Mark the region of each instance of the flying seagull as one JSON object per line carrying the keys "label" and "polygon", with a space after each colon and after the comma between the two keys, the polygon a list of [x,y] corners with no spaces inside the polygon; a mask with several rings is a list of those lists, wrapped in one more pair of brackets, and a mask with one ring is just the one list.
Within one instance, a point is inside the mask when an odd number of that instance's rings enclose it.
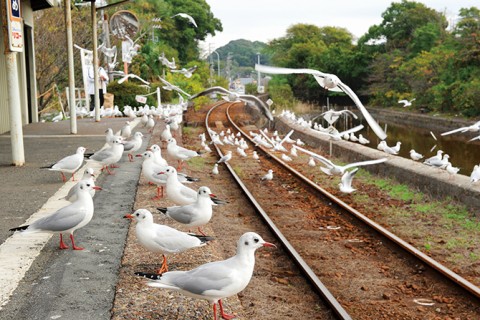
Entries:
{"label": "flying seagull", "polygon": [[273,117],[269,110],[269,108],[267,104],[255,96],[253,95],[241,95],[235,92],[231,92],[224,88],[219,86],[215,86],[204,90],[204,91],[198,93],[191,96],[190,99],[191,100],[197,97],[205,95],[209,95],[213,93],[217,93],[223,95],[224,99],[229,102],[242,101],[246,103],[250,106],[256,107],[271,121],[273,121]]}
{"label": "flying seagull", "polygon": [[178,13],[172,16],[172,18],[173,18],[177,16],[181,16],[180,17],[188,19],[192,25],[194,25],[197,29],[198,27],[193,17],[185,13]]}
{"label": "flying seagull", "polygon": [[402,99],[404,100],[399,100],[398,103],[402,103],[403,105],[403,107],[407,107],[412,105],[412,102],[416,100],[415,98],[414,98],[410,100]]}
{"label": "flying seagull", "polygon": [[387,135],[370,114],[363,105],[356,94],[334,74],[330,74],[311,69],[296,69],[275,67],[256,64],[254,69],[262,73],[275,74],[311,74],[323,88],[333,91],[342,91],[350,97],[361,112],[367,122],[377,136],[382,140],[386,139]]}
{"label": "flying seagull", "polygon": [[191,95],[187,93],[181,89],[177,86],[174,85],[170,83],[166,80],[161,77],[159,77],[161,81],[166,85],[162,87],[164,88],[164,89],[169,91],[173,90],[178,92],[186,96],[188,97],[186,98],[191,98]]}
{"label": "flying seagull", "polygon": [[148,86],[150,83],[149,82],[144,80],[138,76],[134,74],[128,74],[118,80],[118,84],[122,84],[124,82],[128,79],[130,78],[137,79]]}

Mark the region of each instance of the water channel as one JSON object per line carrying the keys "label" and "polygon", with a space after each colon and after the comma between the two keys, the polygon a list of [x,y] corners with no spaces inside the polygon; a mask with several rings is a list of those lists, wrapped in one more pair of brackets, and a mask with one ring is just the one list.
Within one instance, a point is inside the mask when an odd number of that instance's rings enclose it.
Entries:
{"label": "water channel", "polygon": [[[480,140],[469,142],[470,138],[480,135],[480,132],[474,133],[456,133],[445,136],[441,136],[441,132],[431,132],[420,127],[408,127],[402,126],[389,122],[387,123],[379,121],[380,126],[386,129],[387,137],[386,141],[388,146],[394,146],[398,140],[401,142],[401,148],[398,155],[402,157],[410,159],[409,153],[412,148],[426,157],[420,161],[437,154],[438,149],[449,155],[452,166],[460,168],[459,174],[470,176],[473,168],[476,164],[480,164]],[[372,148],[376,148],[380,140],[369,127],[365,120],[360,119],[356,120],[348,120],[348,128],[361,124],[365,127],[354,135],[358,136],[360,133],[371,142],[367,146]],[[341,117],[334,126],[340,131],[344,130],[346,121]],[[325,127],[329,126],[323,118],[320,123]]]}

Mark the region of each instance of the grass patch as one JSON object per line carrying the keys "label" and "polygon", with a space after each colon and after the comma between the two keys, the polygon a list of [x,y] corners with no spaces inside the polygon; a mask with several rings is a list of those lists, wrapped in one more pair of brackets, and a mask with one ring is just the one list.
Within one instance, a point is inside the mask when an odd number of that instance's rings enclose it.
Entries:
{"label": "grass patch", "polygon": [[188,164],[192,169],[197,170],[201,170],[203,169],[205,165],[205,161],[206,161],[204,158],[200,157],[196,156],[198,157],[190,158],[192,159],[188,160]]}
{"label": "grass patch", "polygon": [[241,178],[244,178],[244,173],[241,167],[235,166],[234,165],[233,169],[236,174]]}

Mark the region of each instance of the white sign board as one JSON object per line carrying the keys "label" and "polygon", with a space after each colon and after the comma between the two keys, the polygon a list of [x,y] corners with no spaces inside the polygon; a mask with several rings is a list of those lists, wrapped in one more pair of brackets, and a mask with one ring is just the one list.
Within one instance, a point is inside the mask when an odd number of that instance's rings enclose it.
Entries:
{"label": "white sign board", "polygon": [[147,101],[147,97],[144,96],[136,95],[135,100],[140,103],[145,104]]}
{"label": "white sign board", "polygon": [[270,107],[273,103],[274,102],[270,99],[269,98],[266,102],[266,104]]}
{"label": "white sign board", "polygon": [[23,22],[21,16],[20,4],[20,0],[6,0],[7,14],[7,31],[9,46],[9,50],[16,52],[23,52],[24,41],[23,36]]}

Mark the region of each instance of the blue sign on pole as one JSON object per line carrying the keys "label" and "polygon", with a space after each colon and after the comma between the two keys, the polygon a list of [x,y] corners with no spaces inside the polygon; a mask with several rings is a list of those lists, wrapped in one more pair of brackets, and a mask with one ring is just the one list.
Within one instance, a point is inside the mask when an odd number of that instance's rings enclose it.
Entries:
{"label": "blue sign on pole", "polygon": [[20,18],[20,7],[19,0],[10,0],[11,2],[11,16],[16,18]]}
{"label": "blue sign on pole", "polygon": [[21,15],[20,0],[6,0],[7,4],[8,13],[7,22],[7,26],[9,45],[9,51],[22,52],[23,50],[23,23]]}

